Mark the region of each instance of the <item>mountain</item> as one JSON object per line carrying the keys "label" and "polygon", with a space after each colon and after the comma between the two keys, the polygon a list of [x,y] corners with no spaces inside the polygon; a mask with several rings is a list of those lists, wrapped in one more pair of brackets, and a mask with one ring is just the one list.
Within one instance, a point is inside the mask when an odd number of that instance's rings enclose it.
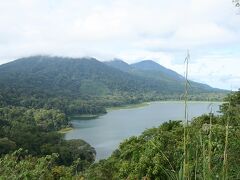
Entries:
{"label": "mountain", "polygon": [[139,62],[138,62],[131,65],[133,67],[137,69],[144,70],[150,70],[163,71],[165,72],[170,71],[172,70],[167,69],[159,64],[151,60],[144,60]]}
{"label": "mountain", "polygon": [[[181,87],[183,91],[184,87],[185,81],[184,77],[176,72],[161,65],[151,60],[145,60],[132,64],[128,64],[125,62],[121,60],[112,60],[104,63],[106,64],[117,69],[124,71],[136,76],[143,77],[152,80],[156,80],[162,83],[168,84],[168,86],[172,86],[172,89],[174,84],[176,85],[175,88],[177,87]],[[213,88],[208,85],[196,82],[189,80],[192,92],[223,92],[222,90],[215,88]]]}
{"label": "mountain", "polygon": [[155,62],[151,60],[145,60],[131,65],[132,67],[136,69],[144,72],[149,74],[149,73],[153,75],[151,77],[155,78],[162,77],[164,77],[160,79],[170,79],[178,81],[184,81],[184,77],[174,71],[171,70],[166,68]]}
{"label": "mountain", "polygon": [[133,69],[129,64],[119,59],[115,59],[111,61],[109,61],[103,62],[107,65],[113,67],[120,70],[124,72],[131,72]]}
{"label": "mountain", "polygon": [[[120,60],[115,60],[111,62],[104,63],[92,58],[71,58],[43,56],[35,56],[18,59],[0,66],[0,106],[4,106],[8,105],[41,108],[54,108],[62,110],[67,113],[89,113],[106,112],[102,107],[111,106],[116,106],[146,101],[169,99],[178,99],[184,92],[184,81],[182,77],[173,71],[167,69],[151,61],[146,61],[130,65]],[[222,91],[203,84],[193,82],[190,90],[190,94],[196,94],[218,92]]]}
{"label": "mountain", "polygon": [[145,78],[130,74],[109,66],[93,58],[80,58],[76,59],[72,58],[52,57],[46,56],[35,56],[33,57],[23,58],[0,66],[0,83],[1,87],[12,88],[24,91],[36,91],[47,92],[50,94],[57,94],[73,96],[90,95],[102,95],[111,94],[115,92],[131,92],[154,91],[166,93],[168,90],[164,84],[159,83],[155,80],[150,81]]}
{"label": "mountain", "polygon": [[137,63],[131,64],[130,65],[125,62],[121,60],[117,59],[118,60],[114,60],[106,62],[104,63],[110,66],[120,70],[126,72],[139,76],[152,79],[164,81],[166,82],[171,81],[178,81],[178,82],[182,81],[183,82],[185,80],[184,77],[173,71],[164,67],[157,63],[151,60],[145,60]]}

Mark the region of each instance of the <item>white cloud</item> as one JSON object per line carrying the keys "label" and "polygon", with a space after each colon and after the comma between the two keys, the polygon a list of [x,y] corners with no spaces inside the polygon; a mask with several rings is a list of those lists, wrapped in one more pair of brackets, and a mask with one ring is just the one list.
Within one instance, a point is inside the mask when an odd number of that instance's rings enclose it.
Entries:
{"label": "white cloud", "polygon": [[207,57],[202,57],[196,60],[195,64],[190,65],[190,77],[194,80],[195,80],[210,84],[214,87],[225,88],[231,90],[235,90],[239,89],[240,82],[239,65],[239,58],[233,58],[235,57],[230,58],[226,56],[226,57],[222,56],[224,57],[205,56]]}
{"label": "white cloud", "polygon": [[153,60],[166,67],[172,67],[172,62],[173,56],[170,54],[162,52],[157,52],[145,51],[141,50],[143,51],[133,51],[126,53],[118,54],[116,57],[120,59],[127,60],[127,62],[132,63],[139,62],[141,60]]}

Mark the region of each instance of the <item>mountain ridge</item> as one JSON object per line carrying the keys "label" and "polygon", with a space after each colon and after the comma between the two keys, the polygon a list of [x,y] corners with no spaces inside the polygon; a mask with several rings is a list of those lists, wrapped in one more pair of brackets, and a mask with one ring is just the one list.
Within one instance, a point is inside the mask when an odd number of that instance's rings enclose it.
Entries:
{"label": "mountain ridge", "polygon": [[150,99],[142,96],[143,92],[153,89],[157,90],[159,86],[155,86],[154,83],[148,83],[142,79],[128,74],[116,69],[112,68],[93,58],[69,58],[42,56],[32,56],[30,57],[23,58],[1,65],[0,68],[0,107],[11,106],[18,106],[30,108],[37,108],[58,109],[69,115],[70,114],[93,114],[106,113],[106,107],[111,106],[119,106],[127,104],[135,103]]}
{"label": "mountain ridge", "polygon": [[[25,57],[0,65],[0,73],[5,70],[3,69],[6,68],[10,68],[11,71],[11,66],[18,65],[16,66],[21,65],[18,67],[18,71],[26,71],[26,69],[25,65],[36,66],[38,66],[31,70],[37,73],[38,71],[36,70],[43,68],[44,66],[43,62],[47,62],[52,61],[51,66],[55,65],[55,68],[59,68],[58,64],[67,60],[70,62],[78,63],[89,62],[98,66],[102,68],[106,68],[109,67],[114,68],[116,69],[111,69],[111,74],[114,71],[129,73],[135,77],[137,76],[142,78],[143,77],[148,79],[152,79],[159,80],[157,76],[155,75],[163,76],[163,78],[170,78],[178,82],[182,82],[185,81],[184,77],[176,72],[163,66],[156,62],[152,60],[144,60],[131,64],[129,64],[124,61],[120,59],[114,59],[110,61],[106,61],[102,62],[96,59],[91,57],[75,58],[67,57],[53,56],[37,55],[39,56],[35,56]],[[157,72],[161,72],[163,74],[154,74],[154,76],[149,76],[148,74],[149,77],[146,76],[147,73],[152,73],[153,71]],[[203,85],[210,88],[214,89],[218,89],[219,88],[214,88],[206,84],[202,83],[197,83]],[[84,65],[86,66],[81,68],[85,68],[87,69],[91,66]],[[108,66],[103,66],[106,65]]]}
{"label": "mountain ridge", "polygon": [[[136,103],[147,101],[162,100],[177,99],[184,94],[184,80],[179,80],[172,77],[164,78],[168,75],[160,76],[163,72],[147,70],[140,70],[118,60],[118,64],[123,65],[112,67],[112,64],[101,62],[94,58],[71,58],[52,56],[30,56],[32,57],[21,58],[5,64],[0,65],[0,106],[9,105],[39,108],[46,107],[56,107],[59,109],[65,109],[70,108],[69,112],[78,112],[77,107],[81,106],[83,112],[88,112],[87,107],[91,107],[91,112],[95,112],[102,107],[113,106]],[[223,90],[212,88],[207,85],[193,82],[188,94],[198,95],[202,93],[221,93]],[[84,101],[88,106],[82,104]]]}
{"label": "mountain ridge", "polygon": [[[185,79],[183,76],[172,70],[167,68],[152,60],[143,60],[132,64],[128,64],[122,60],[116,59],[118,60],[114,60],[103,62],[106,64],[110,66],[124,71],[135,75],[144,77],[146,78],[169,82],[170,81],[173,83],[178,83],[185,84]],[[222,89],[215,88],[210,86],[210,85],[193,81],[189,80],[189,82],[192,87],[208,89],[211,88],[216,90],[216,91],[220,90],[221,91]],[[119,66],[117,65],[121,63],[122,64],[128,65],[128,67],[123,69],[123,66]]]}

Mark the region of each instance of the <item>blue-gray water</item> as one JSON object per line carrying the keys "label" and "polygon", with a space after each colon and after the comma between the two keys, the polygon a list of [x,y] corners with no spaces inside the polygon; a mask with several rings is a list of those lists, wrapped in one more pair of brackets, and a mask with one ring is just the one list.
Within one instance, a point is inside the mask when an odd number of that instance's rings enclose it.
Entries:
{"label": "blue-gray water", "polygon": [[[154,102],[146,106],[138,108],[126,109],[113,110],[95,119],[89,120],[73,120],[72,122],[74,129],[66,134],[65,139],[82,139],[89,143],[96,149],[97,153],[97,160],[109,157],[113,151],[117,148],[120,142],[129,137],[135,135],[140,135],[145,129],[155,127],[160,125],[160,124],[169,120],[179,120],[184,119],[184,102]],[[210,112],[210,102],[189,102],[188,109],[189,119]],[[220,103],[212,103],[213,112],[218,112]]]}

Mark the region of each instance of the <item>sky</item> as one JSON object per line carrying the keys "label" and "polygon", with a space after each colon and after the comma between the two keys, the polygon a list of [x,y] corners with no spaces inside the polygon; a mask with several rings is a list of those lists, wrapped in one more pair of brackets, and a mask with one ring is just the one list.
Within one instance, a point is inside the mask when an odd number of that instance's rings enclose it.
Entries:
{"label": "sky", "polygon": [[206,83],[214,87],[232,90],[237,90],[240,86],[240,8],[234,6],[231,0],[113,0],[0,0],[0,64],[6,63],[18,58],[35,55],[49,55],[73,57],[94,57],[102,61],[110,60],[116,58],[124,60],[125,62],[132,63],[144,60],[153,60],[166,67],[176,71],[183,75],[184,73],[184,60],[189,49],[191,59],[189,66],[190,70],[189,75],[191,79],[199,82]]}

